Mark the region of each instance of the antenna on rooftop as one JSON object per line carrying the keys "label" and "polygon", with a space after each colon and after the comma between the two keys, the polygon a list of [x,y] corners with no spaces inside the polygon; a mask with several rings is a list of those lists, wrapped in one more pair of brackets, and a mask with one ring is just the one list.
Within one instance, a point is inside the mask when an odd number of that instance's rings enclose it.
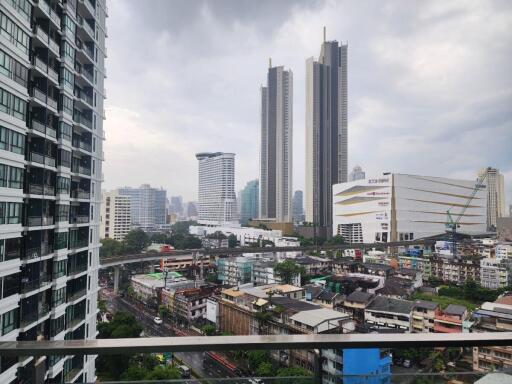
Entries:
{"label": "antenna on rooftop", "polygon": [[272,68],[272,60],[273,59],[269,58],[269,68]]}
{"label": "antenna on rooftop", "polygon": [[324,26],[323,29],[323,41],[325,44],[326,40],[326,26]]}

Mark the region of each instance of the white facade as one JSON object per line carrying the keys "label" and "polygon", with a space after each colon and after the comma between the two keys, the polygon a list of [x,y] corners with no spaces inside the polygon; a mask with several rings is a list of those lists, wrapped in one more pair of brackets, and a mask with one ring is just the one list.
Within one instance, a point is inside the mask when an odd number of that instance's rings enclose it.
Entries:
{"label": "white facade", "polygon": [[218,152],[214,153],[201,153],[195,154],[199,164],[198,168],[198,222],[202,224],[211,225],[238,225],[238,216],[236,199],[236,195],[234,190],[235,178],[235,154]]}
{"label": "white facade", "polygon": [[292,222],[292,192],[293,118],[293,75],[291,70],[286,70],[281,66],[268,68],[267,85],[261,88],[261,132],[260,155],[260,219],[274,219],[278,222]]}
{"label": "white facade", "polygon": [[[399,174],[386,174],[380,177],[333,185],[333,235],[340,234],[350,242],[382,242],[412,240],[444,233],[446,232],[447,211],[449,210],[455,221],[470,198],[477,182],[472,181],[423,176]],[[482,233],[486,231],[487,192],[483,184],[478,190],[459,222],[459,232],[470,233]]]}
{"label": "white facade", "polygon": [[129,196],[119,195],[117,190],[109,192],[103,191],[102,194],[102,201],[100,217],[100,238],[111,238],[119,241],[123,240],[126,235],[131,229],[131,201]]}
{"label": "white facade", "polygon": [[218,302],[216,298],[211,297],[207,299],[206,304],[206,319],[211,322],[215,324],[217,324],[219,315],[219,311]]}
{"label": "white facade", "polygon": [[[0,224],[0,341],[34,340],[61,340],[65,338],[92,339],[96,337],[97,298],[99,257],[99,237],[103,149],[104,98],[106,18],[107,14],[105,0],[66,1],[2,1],[0,7]],[[35,368],[49,382],[95,381],[95,356],[64,356],[60,357],[28,357],[10,362],[1,358],[0,383],[26,382]]]}
{"label": "white facade", "polygon": [[497,259],[502,259],[500,260],[507,259],[511,259],[512,261],[512,244],[499,244],[497,245],[496,246],[496,250],[495,254]]}
{"label": "white facade", "polygon": [[479,177],[486,175],[487,178],[488,194],[487,224],[489,228],[496,227],[497,223],[497,219],[506,216],[504,181],[504,177],[498,169],[489,167],[479,171]]}
{"label": "white facade", "polygon": [[480,261],[480,283],[482,287],[491,289],[495,289],[507,287],[510,283],[511,278],[510,273],[510,267],[512,266],[509,262],[508,264],[502,260],[495,258],[485,258]]}

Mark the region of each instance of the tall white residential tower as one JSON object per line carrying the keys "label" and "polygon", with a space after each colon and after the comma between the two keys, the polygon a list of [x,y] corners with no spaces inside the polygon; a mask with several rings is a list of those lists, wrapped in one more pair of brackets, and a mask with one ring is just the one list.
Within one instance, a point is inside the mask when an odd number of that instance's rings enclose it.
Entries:
{"label": "tall white residential tower", "polygon": [[198,161],[198,220],[201,224],[212,225],[233,225],[238,226],[238,218],[236,196],[234,189],[235,154],[229,153],[216,152],[214,153],[199,153],[195,155]]}
{"label": "tall white residential tower", "polygon": [[261,132],[260,155],[260,217],[264,219],[274,219],[278,222],[292,222],[292,177],[293,109],[293,76],[291,70],[285,70],[282,66],[274,67],[270,66],[267,75],[267,85],[261,88]]}
{"label": "tall white residential tower", "polygon": [[[69,0],[53,1],[1,0],[0,5],[0,267],[0,341],[90,339],[96,338],[96,325],[99,257],[99,223],[102,179],[104,99],[106,17],[107,13],[105,0]],[[13,359],[2,356],[0,363],[0,383],[23,382],[95,382],[95,356],[74,355]]]}
{"label": "tall white residential tower", "polygon": [[109,238],[122,241],[131,228],[131,200],[129,196],[124,195],[120,195],[118,189],[110,192],[103,191],[100,218],[100,238]]}

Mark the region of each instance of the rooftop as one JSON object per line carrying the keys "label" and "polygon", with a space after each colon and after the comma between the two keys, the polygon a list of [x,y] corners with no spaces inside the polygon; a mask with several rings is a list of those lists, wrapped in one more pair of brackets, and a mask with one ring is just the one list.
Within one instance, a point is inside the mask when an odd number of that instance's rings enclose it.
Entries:
{"label": "rooftop", "polygon": [[395,299],[382,296],[377,296],[367,307],[368,310],[377,311],[388,312],[409,314],[413,310],[414,302],[410,301]]}
{"label": "rooftop", "polygon": [[423,300],[416,300],[414,304],[415,307],[429,310],[435,310],[438,306],[438,304],[434,302]]}
{"label": "rooftop", "polygon": [[356,302],[361,303],[365,303],[369,302],[374,295],[370,293],[366,292],[358,291],[353,291],[346,299],[346,301]]}
{"label": "rooftop", "polygon": [[303,301],[295,299],[291,299],[286,297],[272,297],[272,304],[281,306],[285,308],[290,310],[299,312],[300,311],[309,311],[320,308],[318,305],[313,304]]}
{"label": "rooftop", "polygon": [[305,310],[297,313],[290,317],[290,319],[312,327],[315,327],[327,321],[334,320],[338,320],[345,319],[351,316],[347,314],[325,308],[318,308],[320,309],[309,310]]}
{"label": "rooftop", "polygon": [[466,311],[467,313],[467,309],[465,306],[453,304],[449,304],[445,309],[443,312],[446,314],[451,315],[463,315]]}

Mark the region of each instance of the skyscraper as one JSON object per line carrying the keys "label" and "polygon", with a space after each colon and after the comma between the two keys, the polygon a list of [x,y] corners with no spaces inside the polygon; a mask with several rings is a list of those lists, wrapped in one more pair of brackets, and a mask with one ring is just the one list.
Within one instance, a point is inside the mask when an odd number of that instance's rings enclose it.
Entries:
{"label": "skyscraper", "polygon": [[292,218],[291,198],[292,190],[292,144],[293,118],[292,120],[293,76],[291,70],[285,70],[283,66],[274,67],[270,65],[267,75],[267,85],[261,88],[261,132],[260,155],[260,219],[274,219],[278,222],[291,222]]}
{"label": "skyscraper", "polygon": [[299,190],[294,191],[293,200],[293,221],[296,222],[301,222],[304,220],[303,199],[303,191]]}
{"label": "skyscraper", "polygon": [[199,153],[195,155],[198,161],[198,222],[202,224],[213,225],[238,225],[238,218],[236,198],[234,189],[235,153],[228,153],[216,152],[214,153]]}
{"label": "skyscraper", "polygon": [[[96,333],[99,251],[99,219],[101,196],[104,102],[106,0],[87,1],[1,1],[0,5],[0,187],[0,278],[0,340],[5,341],[21,341],[77,339],[95,339]],[[74,355],[13,359],[2,356],[0,360],[0,382],[39,382],[37,378],[54,382],[95,381],[95,356]]]}
{"label": "skyscraper", "polygon": [[152,188],[149,184],[142,184],[139,188],[125,187],[117,189],[120,195],[129,196],[131,201],[131,221],[132,227],[143,229],[145,231],[156,229],[166,224],[166,203],[167,199],[165,190],[156,188]]}
{"label": "skyscraper", "polygon": [[505,217],[506,213],[504,183],[504,177],[498,169],[490,167],[480,170],[478,176],[480,177],[487,174],[487,178],[486,181],[488,194],[487,199],[487,223],[488,229],[496,228],[497,218]]}
{"label": "skyscraper", "polygon": [[347,181],[353,181],[365,179],[365,173],[359,165],[356,165],[350,173],[349,176],[349,180]]}
{"label": "skyscraper", "polygon": [[179,217],[182,217],[184,213],[183,201],[182,196],[172,196],[170,201],[169,212],[170,213],[175,214]]}
{"label": "skyscraper", "polygon": [[248,182],[240,194],[240,224],[247,224],[248,220],[253,219],[258,217],[259,194],[259,180],[253,180]]}
{"label": "skyscraper", "polygon": [[[324,41],[321,47],[319,59],[311,58],[306,61],[306,191],[306,221],[314,223],[321,228],[330,228],[332,224],[332,185],[347,181],[347,99],[348,93],[347,80],[347,57],[348,46],[341,44],[336,41],[326,41],[324,28]],[[327,233],[333,232],[329,229]]]}

